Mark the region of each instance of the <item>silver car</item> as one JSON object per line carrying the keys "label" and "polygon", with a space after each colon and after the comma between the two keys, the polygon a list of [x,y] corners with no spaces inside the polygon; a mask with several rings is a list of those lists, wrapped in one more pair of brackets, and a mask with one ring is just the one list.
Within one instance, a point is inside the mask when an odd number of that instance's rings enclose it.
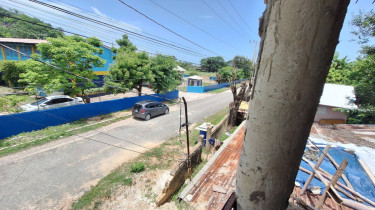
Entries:
{"label": "silver car", "polygon": [[152,117],[164,114],[168,114],[169,112],[169,107],[166,105],[162,103],[154,101],[148,100],[144,101],[137,102],[133,107],[132,114],[132,115],[137,118],[140,118],[146,120],[146,121],[151,119],[151,117]]}
{"label": "silver car", "polygon": [[63,107],[75,105],[79,104],[83,104],[83,101],[81,97],[71,98],[70,96],[64,95],[58,95],[54,96],[50,96],[46,97],[43,99],[33,103],[27,104],[20,107],[25,111],[32,111],[49,109]]}

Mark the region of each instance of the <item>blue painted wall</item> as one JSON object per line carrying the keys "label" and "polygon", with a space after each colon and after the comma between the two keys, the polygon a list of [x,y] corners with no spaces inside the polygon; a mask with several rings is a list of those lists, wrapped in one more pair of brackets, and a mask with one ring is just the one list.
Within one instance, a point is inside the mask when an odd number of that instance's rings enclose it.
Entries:
{"label": "blue painted wall", "polygon": [[[102,46],[101,48],[103,49],[103,54],[98,55],[103,59],[107,61],[106,62],[103,67],[94,67],[93,69],[94,73],[96,71],[108,71],[109,67],[113,62],[113,53],[109,47]],[[10,47],[15,49],[19,48],[19,50],[27,55],[31,55],[32,53],[32,46],[34,46],[35,51],[38,55],[39,53],[40,52],[36,49],[36,45],[34,44],[14,43],[2,43]],[[15,60],[19,61],[19,57],[17,53],[11,50],[4,48],[6,60]],[[30,58],[21,55],[20,54],[21,60],[26,60]],[[0,56],[1,60],[4,60],[2,53],[0,53]]]}
{"label": "blue painted wall", "polygon": [[227,87],[231,86],[230,85],[230,83],[221,83],[219,84],[207,86],[204,86],[204,92],[212,91],[213,90],[222,88]]}
{"label": "blue painted wall", "polygon": [[[223,83],[214,85],[206,86],[188,86],[187,91],[188,92],[198,93],[202,93],[226,87],[229,87],[230,85],[229,81],[228,83]],[[243,80],[239,80],[235,81],[236,84],[241,82],[246,80],[244,78]]]}
{"label": "blue painted wall", "polygon": [[108,71],[109,69],[109,67],[113,62],[114,61],[112,57],[114,56],[114,53],[109,49],[111,48],[105,47],[102,46],[101,48],[103,49],[103,54],[99,55],[102,59],[106,60],[106,64],[105,62],[104,67],[94,67],[93,69],[94,73],[96,71]]}
{"label": "blue painted wall", "polygon": [[39,130],[50,126],[54,126],[71,122],[81,119],[87,118],[119,111],[131,108],[136,102],[144,100],[164,101],[168,99],[174,99],[178,98],[179,91],[177,90],[164,94],[155,94],[147,96],[140,96],[95,103],[78,105],[54,109],[39,111],[27,112],[10,115],[6,115],[0,116],[0,140],[23,132],[29,132],[35,130]]}
{"label": "blue painted wall", "polygon": [[203,93],[204,91],[204,87],[202,86],[188,86],[187,88],[187,92],[199,93]]}

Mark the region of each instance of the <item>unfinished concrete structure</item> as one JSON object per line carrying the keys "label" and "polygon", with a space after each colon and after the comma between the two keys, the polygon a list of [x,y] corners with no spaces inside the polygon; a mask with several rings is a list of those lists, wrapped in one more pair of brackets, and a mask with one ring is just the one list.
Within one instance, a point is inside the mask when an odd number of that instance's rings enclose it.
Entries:
{"label": "unfinished concrete structure", "polygon": [[249,115],[246,127],[244,143],[237,173],[238,209],[286,209],[289,197],[293,190],[294,182],[298,168],[314,118],[327,74],[330,66],[349,2],[349,0],[268,0],[266,9],[260,23],[259,33],[262,39],[260,49],[252,96],[249,106]]}

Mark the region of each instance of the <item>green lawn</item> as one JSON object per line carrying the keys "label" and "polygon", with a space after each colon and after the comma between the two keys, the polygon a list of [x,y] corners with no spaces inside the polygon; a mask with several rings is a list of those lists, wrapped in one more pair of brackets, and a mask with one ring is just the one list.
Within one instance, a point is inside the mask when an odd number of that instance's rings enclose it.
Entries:
{"label": "green lawn", "polygon": [[209,93],[221,93],[230,89],[229,87],[225,87],[223,88],[217,89],[210,91],[207,92]]}
{"label": "green lawn", "polygon": [[[17,152],[28,149],[28,148],[44,144],[61,138],[79,134],[85,132],[125,119],[131,117],[130,113],[126,115],[127,110],[121,112],[98,116],[92,118],[79,120],[74,122],[61,125],[48,127],[44,129],[28,132],[23,133],[1,140],[0,141],[0,157]],[[113,117],[116,115],[123,115],[120,117]]]}

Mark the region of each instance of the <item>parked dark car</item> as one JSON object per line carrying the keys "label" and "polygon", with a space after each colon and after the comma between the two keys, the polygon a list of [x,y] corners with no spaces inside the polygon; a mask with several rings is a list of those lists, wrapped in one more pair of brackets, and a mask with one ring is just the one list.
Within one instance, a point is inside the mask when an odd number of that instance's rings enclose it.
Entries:
{"label": "parked dark car", "polygon": [[154,101],[148,100],[144,101],[137,102],[133,107],[132,114],[132,115],[137,118],[140,118],[146,120],[146,121],[151,119],[151,117],[153,117],[164,114],[168,114],[169,112],[169,107],[166,105],[162,103]]}

